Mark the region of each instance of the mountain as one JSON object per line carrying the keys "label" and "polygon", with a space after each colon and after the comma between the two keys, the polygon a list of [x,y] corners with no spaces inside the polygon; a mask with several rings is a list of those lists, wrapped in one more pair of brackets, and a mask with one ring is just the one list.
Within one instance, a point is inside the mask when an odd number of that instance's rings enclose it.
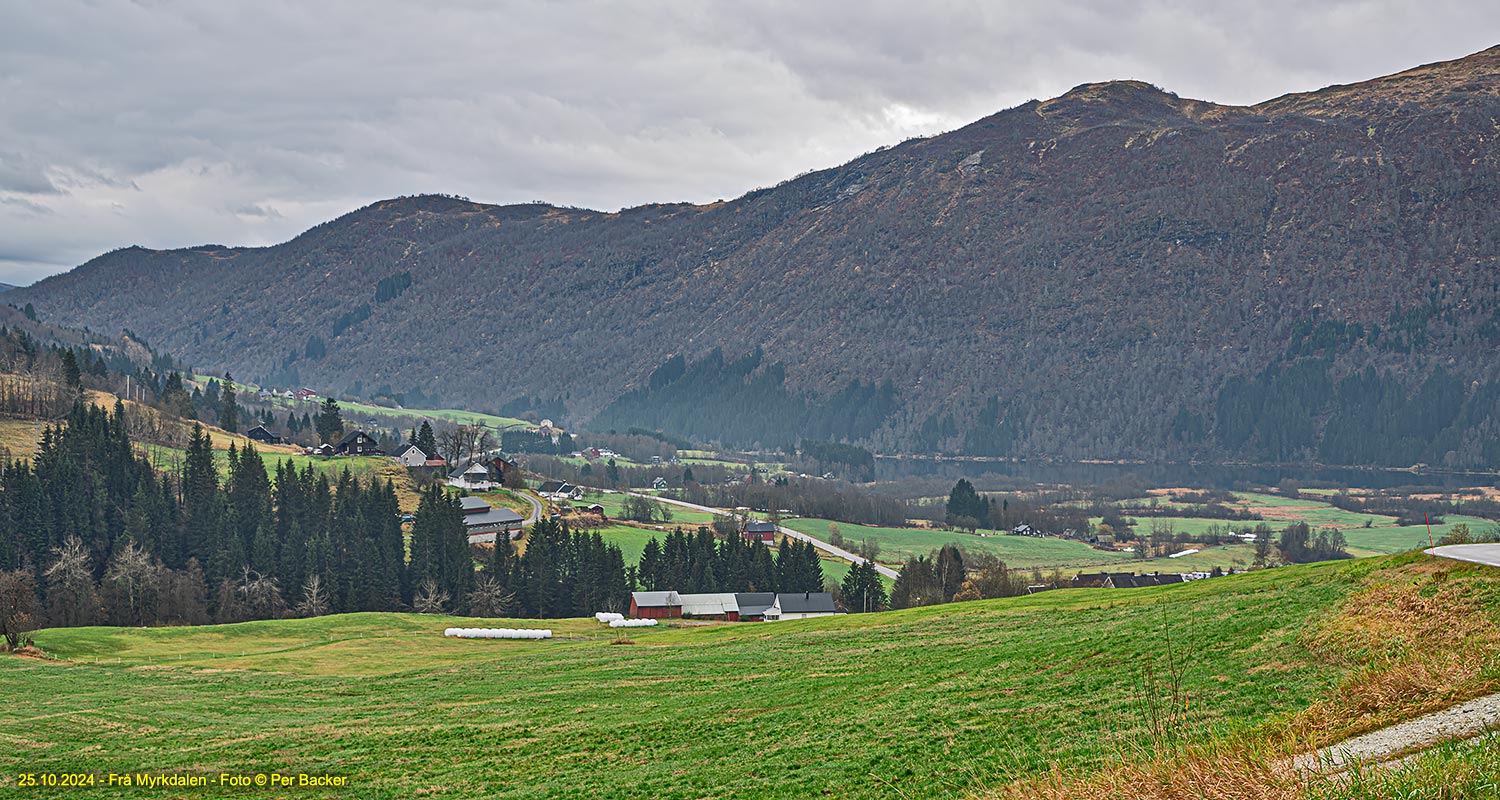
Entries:
{"label": "mountain", "polygon": [[497,207],[439,195],[380,201],[272,247],[113,251],[64,274],[7,293],[8,303],[32,302],[41,317],[109,331],[126,327],[195,363],[222,365],[242,377],[517,413],[535,407],[599,429],[640,426],[741,444],[785,445],[801,437],[847,440],[884,451],[1091,458],[1195,458],[1500,467],[1500,46],[1465,58],[1241,108],[1188,99],[1140,82],[1088,83],[1052,100],[1028,102],[941,136],[907,142],[722,203],[643,206],[612,213],[539,204]]}

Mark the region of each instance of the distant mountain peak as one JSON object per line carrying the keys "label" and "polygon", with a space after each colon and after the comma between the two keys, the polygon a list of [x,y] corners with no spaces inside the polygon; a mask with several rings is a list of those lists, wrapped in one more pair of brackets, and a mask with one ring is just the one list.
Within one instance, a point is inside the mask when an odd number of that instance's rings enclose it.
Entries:
{"label": "distant mountain peak", "polygon": [[[1139,80],[1086,83],[1052,100],[1028,102],[945,134],[895,146],[719,204],[651,205],[609,213],[539,204],[496,206],[438,194],[381,200],[271,248],[122,250],[8,295],[48,319],[132,331],[211,370],[365,396],[422,396],[484,411],[518,403],[565,409],[573,421],[626,430],[636,426],[743,444],[792,445],[799,437],[856,442],[879,450],[1077,458],[1324,458],[1330,463],[1371,463],[1356,446],[1371,425],[1350,418],[1336,425],[1327,398],[1366,390],[1397,399],[1427,379],[1495,387],[1467,396],[1500,398],[1500,285],[1492,279],[1500,253],[1500,155],[1492,141],[1500,115],[1500,48],[1382,78],[1238,107],[1186,99]],[[1413,459],[1459,467],[1500,467],[1500,447],[1395,429]],[[1468,416],[1500,430],[1500,399],[1493,410],[1463,407]]]}

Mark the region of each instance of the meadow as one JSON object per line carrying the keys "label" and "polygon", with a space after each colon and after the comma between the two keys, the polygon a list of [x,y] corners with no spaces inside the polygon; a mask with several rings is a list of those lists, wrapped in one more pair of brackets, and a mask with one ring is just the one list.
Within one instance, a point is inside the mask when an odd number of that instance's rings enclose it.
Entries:
{"label": "meadow", "polygon": [[[591,620],[499,621],[398,614],[363,614],[194,628],[46,630],[34,636],[49,658],[0,657],[0,680],[14,700],[0,709],[0,772],[311,772],[350,776],[352,797],[633,798],[968,797],[1059,767],[1088,775],[1125,757],[1150,757],[1156,748],[1140,703],[1158,704],[1163,696],[1136,689],[1143,665],[1164,666],[1168,640],[1185,665],[1180,678],[1186,711],[1169,710],[1175,739],[1198,743],[1285,723],[1323,707],[1341,730],[1353,730],[1496,684],[1499,639],[1490,628],[1462,631],[1470,670],[1437,688],[1419,686],[1376,713],[1352,713],[1338,704],[1392,656],[1377,630],[1362,650],[1331,646],[1332,636],[1373,606],[1356,600],[1376,591],[1495,612],[1500,596],[1492,570],[1401,558],[1307,565],[1144,590],[1062,590],[1029,597],[782,623],[667,626],[629,631],[631,645]],[[548,641],[453,640],[440,635],[445,626],[551,627],[558,638]],[[146,797],[140,790],[97,788],[69,792],[74,797]],[[1409,635],[1403,619],[1381,619],[1392,637]],[[1437,649],[1458,647],[1449,640],[1417,637]]]}
{"label": "meadow", "polygon": [[931,529],[874,527],[816,519],[795,519],[783,523],[788,527],[826,541],[829,537],[829,524],[837,524],[847,549],[856,550],[862,540],[868,539],[879,543],[880,550],[877,561],[898,566],[911,556],[924,556],[947,544],[954,544],[968,551],[990,553],[1005,561],[1009,566],[1028,569],[1035,568],[1095,567],[1119,563],[1132,557],[1129,553],[1114,553],[1096,549],[1082,542],[1053,538],[1026,537],[1002,534],[979,536],[962,532]]}
{"label": "meadow", "polygon": [[[588,492],[583,500],[574,502],[574,507],[581,507],[596,503],[604,507],[606,515],[613,520],[623,517],[623,507],[627,495],[619,493]],[[699,525],[710,525],[713,521],[714,515],[674,505],[663,503],[672,516],[670,522],[662,523],[665,527],[695,527]]]}

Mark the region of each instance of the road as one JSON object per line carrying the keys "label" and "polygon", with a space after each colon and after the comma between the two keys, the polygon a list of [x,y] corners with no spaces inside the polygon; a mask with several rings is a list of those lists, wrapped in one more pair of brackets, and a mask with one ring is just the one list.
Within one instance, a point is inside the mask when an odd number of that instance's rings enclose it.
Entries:
{"label": "road", "polygon": [[1465,545],[1447,545],[1424,550],[1426,554],[1447,558],[1491,566],[1500,567],[1500,544],[1469,544]]}
{"label": "road", "polygon": [[536,522],[540,517],[544,510],[543,504],[535,496],[523,491],[512,492],[527,500],[531,507],[531,511],[524,521],[522,525],[530,525]]}
{"label": "road", "polygon": [[1441,742],[1472,740],[1500,723],[1500,694],[1494,694],[1350,739],[1296,758],[1293,767],[1304,773],[1342,774],[1361,764],[1398,764],[1401,757],[1428,749]]}
{"label": "road", "polygon": [[[785,526],[778,526],[779,532],[788,537],[798,540],[809,542],[817,549],[837,558],[856,564],[862,564],[867,560],[856,554]],[[734,512],[663,497],[631,492],[624,492],[635,496],[645,497],[673,505],[711,514],[737,516]],[[874,563],[875,570],[880,574],[893,580],[899,576],[897,571],[878,563]]]}

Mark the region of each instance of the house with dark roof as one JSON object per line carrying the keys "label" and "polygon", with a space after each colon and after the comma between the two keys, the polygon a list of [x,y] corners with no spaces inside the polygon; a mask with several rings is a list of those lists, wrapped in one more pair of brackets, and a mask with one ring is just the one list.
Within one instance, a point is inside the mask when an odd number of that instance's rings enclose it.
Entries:
{"label": "house with dark roof", "polygon": [[334,445],[334,453],[338,455],[384,455],[374,438],[360,430],[356,430],[347,434]]}
{"label": "house with dark roof", "polygon": [[460,503],[469,544],[495,542],[502,533],[511,539],[519,538],[524,520],[519,514],[510,509],[493,507],[481,498],[473,497],[462,497]]}
{"label": "house with dark roof", "polygon": [[475,491],[488,491],[499,487],[500,483],[492,479],[488,468],[483,463],[474,462],[450,473],[447,480],[449,486]]}
{"label": "house with dark roof", "polygon": [[802,592],[800,593],[778,593],[774,604],[764,615],[767,621],[778,620],[782,621],[836,615],[840,613],[837,609],[829,592]]}
{"label": "house with dark roof", "polygon": [[739,610],[739,620],[744,621],[764,621],[767,612],[775,603],[776,597],[775,593],[765,592],[755,593],[737,593],[735,597]]}
{"label": "house with dark roof", "polygon": [[656,619],[682,617],[682,603],[680,595],[674,591],[639,591],[632,593],[629,616],[635,618],[651,618]]}
{"label": "house with dark roof", "polygon": [[1147,575],[1121,574],[1110,575],[1103,585],[1106,588],[1122,589],[1127,588],[1139,588],[1184,583],[1184,578],[1179,574],[1162,574],[1158,573]]}
{"label": "house with dark roof", "polygon": [[560,481],[545,481],[537,490],[540,497],[556,500],[580,500],[584,497],[582,488]]}
{"label": "house with dark roof", "polygon": [[404,443],[391,455],[397,462],[407,467],[418,467],[425,466],[429,456],[414,444]]}
{"label": "house with dark roof", "polygon": [[777,529],[775,524],[765,521],[751,520],[746,523],[742,536],[748,540],[770,544],[774,542],[774,536]]}
{"label": "house with dark roof", "polygon": [[281,435],[273,433],[263,425],[258,425],[246,431],[246,437],[254,441],[265,444],[283,444],[285,439]]}

